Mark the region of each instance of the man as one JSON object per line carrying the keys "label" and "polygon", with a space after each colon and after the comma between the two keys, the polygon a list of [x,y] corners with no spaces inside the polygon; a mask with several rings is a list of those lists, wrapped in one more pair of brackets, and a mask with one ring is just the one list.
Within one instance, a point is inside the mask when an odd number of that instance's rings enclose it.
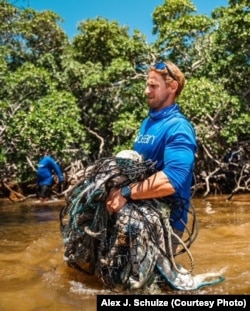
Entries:
{"label": "man", "polygon": [[38,193],[37,194],[41,202],[47,201],[50,197],[51,193],[51,189],[54,182],[54,172],[57,176],[60,184],[60,192],[61,190],[62,192],[63,188],[64,177],[60,167],[57,163],[48,153],[49,152],[41,148],[40,153],[41,157],[38,163],[37,178]]}
{"label": "man", "polygon": [[[113,285],[119,283],[130,289],[146,288],[151,285],[154,281],[158,282],[158,276],[166,280],[168,284],[175,289],[186,290],[193,290],[201,287],[220,283],[224,278],[212,273],[199,274],[195,276],[191,275],[193,264],[191,261],[191,270],[181,266],[174,258],[177,243],[181,244],[192,260],[188,249],[190,245],[186,246],[186,237],[182,240],[183,232],[191,233],[186,228],[190,206],[190,195],[197,145],[195,132],[191,124],[181,112],[176,100],[183,90],[185,79],[183,74],[177,66],[169,62],[163,62],[152,65],[148,72],[146,87],[145,91],[148,99],[149,115],[143,122],[135,139],[133,152],[137,154],[119,153],[116,157],[134,160],[138,159],[140,165],[140,159],[156,164],[156,172],[144,180],[136,182],[118,189],[114,187],[109,192],[106,202],[106,209],[113,214],[108,220],[102,213],[102,217],[96,218],[96,210],[93,222],[94,226],[84,226],[84,230],[91,238],[99,236],[101,244],[96,244],[99,249],[90,253],[98,254],[94,263],[101,275],[101,279]],[[86,183],[89,191],[81,191],[93,201],[93,194],[98,193],[91,184]],[[101,230],[107,219],[108,231]],[[88,206],[90,200],[83,199],[83,194],[80,202],[86,202]],[[106,182],[99,180],[98,187]],[[84,242],[76,242],[82,246]],[[79,255],[84,252],[76,251]],[[96,229],[91,232],[90,228]]]}
{"label": "man", "polygon": [[195,132],[191,124],[181,112],[179,106],[176,101],[183,89],[185,82],[184,75],[176,65],[170,62],[161,62],[155,64],[149,68],[147,79],[145,92],[148,100],[149,110],[149,115],[143,122],[135,140],[133,149],[143,156],[144,160],[150,159],[157,162],[157,172],[142,182],[138,182],[119,189],[112,189],[106,202],[106,207],[110,213],[115,213],[119,212],[129,199],[138,200],[169,197],[174,198],[182,202],[182,206],[172,210],[170,217],[171,225],[175,233],[180,237],[182,237],[187,222],[191,187],[197,146]]}

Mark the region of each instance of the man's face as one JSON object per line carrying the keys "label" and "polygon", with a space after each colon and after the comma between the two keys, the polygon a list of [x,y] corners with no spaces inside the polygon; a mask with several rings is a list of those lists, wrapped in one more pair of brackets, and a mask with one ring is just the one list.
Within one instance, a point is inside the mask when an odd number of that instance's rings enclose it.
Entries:
{"label": "man's face", "polygon": [[171,86],[171,83],[167,84],[165,80],[163,75],[155,71],[150,71],[147,78],[146,85],[145,93],[147,97],[149,107],[155,110],[157,110],[161,109],[170,105],[174,102],[175,96],[175,94]]}

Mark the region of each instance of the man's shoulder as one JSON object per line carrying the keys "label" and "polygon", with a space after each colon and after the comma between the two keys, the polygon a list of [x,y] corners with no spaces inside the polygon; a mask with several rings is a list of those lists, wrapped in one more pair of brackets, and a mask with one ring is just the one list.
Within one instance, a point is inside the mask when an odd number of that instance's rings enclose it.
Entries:
{"label": "man's shoulder", "polygon": [[44,162],[55,163],[56,163],[55,159],[51,156],[50,155],[46,155],[44,158]]}
{"label": "man's shoulder", "polygon": [[187,125],[192,127],[192,125],[190,121],[183,113],[179,112],[178,112],[174,114],[173,114],[169,120],[168,120],[170,124],[172,124]]}

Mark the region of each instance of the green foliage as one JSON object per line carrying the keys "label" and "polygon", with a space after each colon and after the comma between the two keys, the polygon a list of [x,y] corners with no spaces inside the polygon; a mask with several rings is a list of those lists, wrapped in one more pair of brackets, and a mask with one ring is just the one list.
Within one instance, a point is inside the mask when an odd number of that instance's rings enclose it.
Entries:
{"label": "green foliage", "polygon": [[[188,82],[182,95],[179,102],[184,112],[191,120],[196,129],[197,134],[200,145],[206,147],[210,152],[218,157],[220,157],[224,155],[226,147],[230,147],[233,143],[237,142],[240,135],[246,133],[246,129],[250,130],[250,125],[242,121],[246,119],[244,113],[241,112],[241,105],[239,100],[236,96],[232,96],[225,91],[223,85],[215,83],[205,78],[198,79],[196,78],[192,78]],[[235,123],[234,120],[238,120]]]}
{"label": "green foliage", "polygon": [[214,32],[213,39],[213,44],[210,51],[211,57],[210,62],[206,64],[209,76],[213,79],[220,77],[222,82],[227,90],[234,95],[238,95],[246,105],[246,108],[249,112],[250,100],[250,93],[249,89],[250,79],[250,38],[249,34],[250,24],[250,14],[249,1],[245,0],[239,0],[237,1],[230,1],[230,5],[229,8],[222,8],[215,10],[212,16],[215,20],[219,21],[216,32]]}
{"label": "green foliage", "polygon": [[0,0],[0,15],[0,45],[6,47],[8,51],[8,63],[10,68],[14,70],[17,66],[21,66],[26,61],[35,63],[39,58],[48,53],[53,53],[53,54],[57,60],[68,41],[67,37],[60,27],[56,24],[62,19],[55,13],[50,11],[38,12],[30,8],[23,10],[19,9],[6,1]]}
{"label": "green foliage", "polygon": [[37,68],[33,64],[26,63],[15,72],[6,77],[6,82],[8,86],[0,103],[3,116],[2,119],[6,127],[4,134],[4,142],[6,147],[9,151],[10,160],[15,162],[21,170],[19,173],[20,179],[24,175],[27,168],[26,159],[28,155],[31,161],[36,161],[38,147],[43,146],[53,151],[63,159],[63,150],[77,146],[88,149],[88,145],[84,143],[84,132],[80,123],[80,112],[75,99],[71,93],[64,91],[59,91],[56,89],[57,83],[50,80],[50,75],[45,69]]}
{"label": "green foliage", "polygon": [[159,53],[164,57],[164,56],[170,59],[181,67],[190,67],[192,63],[196,60],[196,53],[191,54],[189,49],[194,49],[196,42],[208,32],[213,23],[213,21],[204,15],[194,15],[196,9],[190,0],[165,0],[163,5],[157,6],[153,14],[153,22],[154,24],[153,33],[158,35],[155,45]]}
{"label": "green foliage", "polygon": [[37,152],[41,145],[51,150],[60,157],[61,161],[69,162],[74,154],[63,154],[64,149],[83,149],[88,154],[88,145],[84,140],[85,132],[80,122],[80,111],[76,99],[73,94],[64,88],[65,82],[64,76],[61,70],[61,56],[69,44],[66,36],[57,24],[59,18],[54,12],[44,12],[38,13],[31,9],[21,10],[5,1],[1,1],[0,14],[0,67],[1,71],[0,78],[1,83],[0,100],[0,115],[1,119],[0,136],[1,147],[0,152],[0,169],[7,164],[17,166],[17,175],[20,180],[25,180],[33,176],[27,158],[35,165],[38,156]]}
{"label": "green foliage", "polygon": [[142,55],[145,51],[146,47],[145,38],[139,31],[135,31],[132,40],[128,33],[129,28],[119,26],[118,21],[109,21],[98,16],[97,18],[92,20],[88,19],[80,24],[78,28],[80,34],[75,36],[72,43],[74,52],[73,54],[75,59],[77,59],[80,63],[91,62],[95,64],[100,63],[105,69],[114,60],[118,58],[135,64],[138,61],[137,58],[143,59]]}
{"label": "green foliage", "polygon": [[[145,37],[137,30],[130,38],[127,27],[120,27],[117,22],[110,22],[107,20],[99,17],[94,20],[87,20],[81,23],[79,27],[80,34],[73,39],[72,48],[67,51],[69,56],[65,55],[63,63],[65,67],[66,80],[68,78],[70,88],[73,93],[78,99],[82,112],[81,119],[89,134],[86,139],[91,146],[91,154],[93,158],[109,155],[117,150],[118,146],[130,145],[134,129],[138,126],[138,119],[136,119],[141,113],[136,112],[129,125],[129,129],[125,131],[130,135],[124,137],[124,128],[129,124],[119,121],[123,118],[123,114],[130,113],[134,110],[129,107],[142,106],[144,85],[140,82],[145,79],[145,74],[137,71],[137,65],[146,64],[149,62],[151,49],[145,41]],[[102,148],[103,141],[105,141],[105,149]],[[122,125],[120,132],[118,127]]]}

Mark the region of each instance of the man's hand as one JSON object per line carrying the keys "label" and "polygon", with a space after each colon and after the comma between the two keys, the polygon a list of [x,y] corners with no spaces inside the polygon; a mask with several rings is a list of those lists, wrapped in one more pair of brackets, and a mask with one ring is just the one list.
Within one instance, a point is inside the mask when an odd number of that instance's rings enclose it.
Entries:
{"label": "man's hand", "polygon": [[111,213],[115,213],[119,212],[126,203],[127,201],[121,194],[120,189],[116,189],[115,188],[111,189],[108,197],[106,201],[106,206],[107,210]]}

